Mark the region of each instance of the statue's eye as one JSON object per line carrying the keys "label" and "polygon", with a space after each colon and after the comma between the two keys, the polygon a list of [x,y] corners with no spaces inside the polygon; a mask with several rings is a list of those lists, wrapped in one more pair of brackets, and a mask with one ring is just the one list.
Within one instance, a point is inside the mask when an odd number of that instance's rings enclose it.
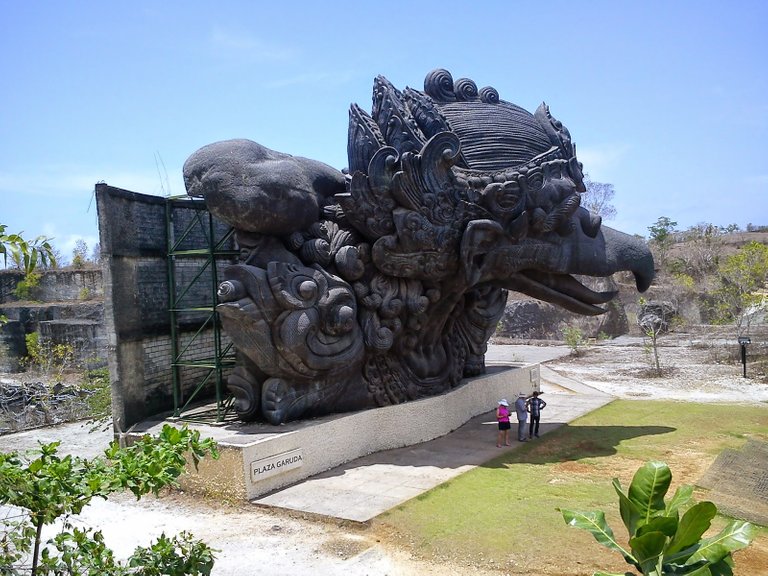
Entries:
{"label": "statue's eye", "polygon": [[299,285],[298,292],[301,298],[305,300],[309,300],[314,299],[317,294],[318,287],[316,283],[308,280],[304,281]]}

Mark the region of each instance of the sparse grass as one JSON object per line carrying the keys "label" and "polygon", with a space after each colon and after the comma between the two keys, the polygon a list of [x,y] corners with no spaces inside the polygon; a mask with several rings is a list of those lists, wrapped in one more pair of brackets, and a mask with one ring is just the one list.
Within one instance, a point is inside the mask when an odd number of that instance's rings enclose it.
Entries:
{"label": "sparse grass", "polygon": [[[719,405],[653,401],[617,401],[473,470],[377,518],[374,528],[401,547],[405,541],[414,553],[425,558],[488,569],[496,567],[513,574],[590,574],[597,569],[624,571],[627,566],[592,541],[591,537],[568,528],[556,508],[605,509],[610,524],[621,526],[611,479],[617,476],[625,487],[641,463],[652,459],[666,461],[674,473],[673,490],[680,484],[694,484],[723,449],[740,447],[748,437],[768,439],[768,405]],[[768,533],[762,532],[757,553],[767,554]],[[740,558],[754,552],[747,550],[736,556],[736,574],[748,574],[739,570]],[[705,493],[697,493],[698,499],[706,499]]]}

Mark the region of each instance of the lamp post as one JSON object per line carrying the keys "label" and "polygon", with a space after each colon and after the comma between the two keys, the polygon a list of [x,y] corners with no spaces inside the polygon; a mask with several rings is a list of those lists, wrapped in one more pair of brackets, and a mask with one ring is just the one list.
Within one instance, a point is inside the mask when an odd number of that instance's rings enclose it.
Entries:
{"label": "lamp post", "polygon": [[746,353],[747,345],[751,343],[751,339],[748,337],[743,337],[741,336],[737,338],[741,348],[741,359],[743,367],[743,377],[745,378],[747,377],[746,372]]}

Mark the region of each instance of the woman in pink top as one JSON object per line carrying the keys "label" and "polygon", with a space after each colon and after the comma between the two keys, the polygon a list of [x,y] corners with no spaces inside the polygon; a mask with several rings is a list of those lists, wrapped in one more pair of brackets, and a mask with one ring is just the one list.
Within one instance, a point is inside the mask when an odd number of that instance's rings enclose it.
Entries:
{"label": "woman in pink top", "polygon": [[502,399],[498,402],[498,406],[496,411],[496,415],[498,423],[498,431],[497,447],[501,447],[503,438],[506,446],[510,446],[510,415],[509,404],[506,399]]}

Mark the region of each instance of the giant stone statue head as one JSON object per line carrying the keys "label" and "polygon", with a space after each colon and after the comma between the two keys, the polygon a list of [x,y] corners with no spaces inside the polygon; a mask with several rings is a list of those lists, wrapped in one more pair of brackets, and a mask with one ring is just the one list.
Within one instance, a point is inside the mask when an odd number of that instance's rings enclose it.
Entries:
{"label": "giant stone statue head", "polygon": [[623,269],[635,273],[638,291],[646,290],[653,278],[653,260],[644,242],[601,225],[600,218],[579,206],[584,186],[582,170],[569,132],[542,104],[534,114],[501,99],[493,87],[479,88],[469,79],[454,80],[446,70],[434,70],[425,79],[424,91],[397,89],[382,76],[375,79],[371,115],[355,105],[351,106],[348,145],[349,170],[347,175],[319,162],[276,152],[246,139],[218,142],[199,149],[185,162],[184,173],[188,194],[204,197],[211,212],[236,228],[242,261],[228,269],[219,291],[222,324],[238,349],[239,364],[228,380],[240,418],[277,423],[308,416],[387,405],[439,394],[460,385],[463,377],[483,373],[486,345],[503,311],[508,290],[514,290],[585,315],[599,314],[616,293],[591,291],[575,279],[573,275],[608,276]]}

